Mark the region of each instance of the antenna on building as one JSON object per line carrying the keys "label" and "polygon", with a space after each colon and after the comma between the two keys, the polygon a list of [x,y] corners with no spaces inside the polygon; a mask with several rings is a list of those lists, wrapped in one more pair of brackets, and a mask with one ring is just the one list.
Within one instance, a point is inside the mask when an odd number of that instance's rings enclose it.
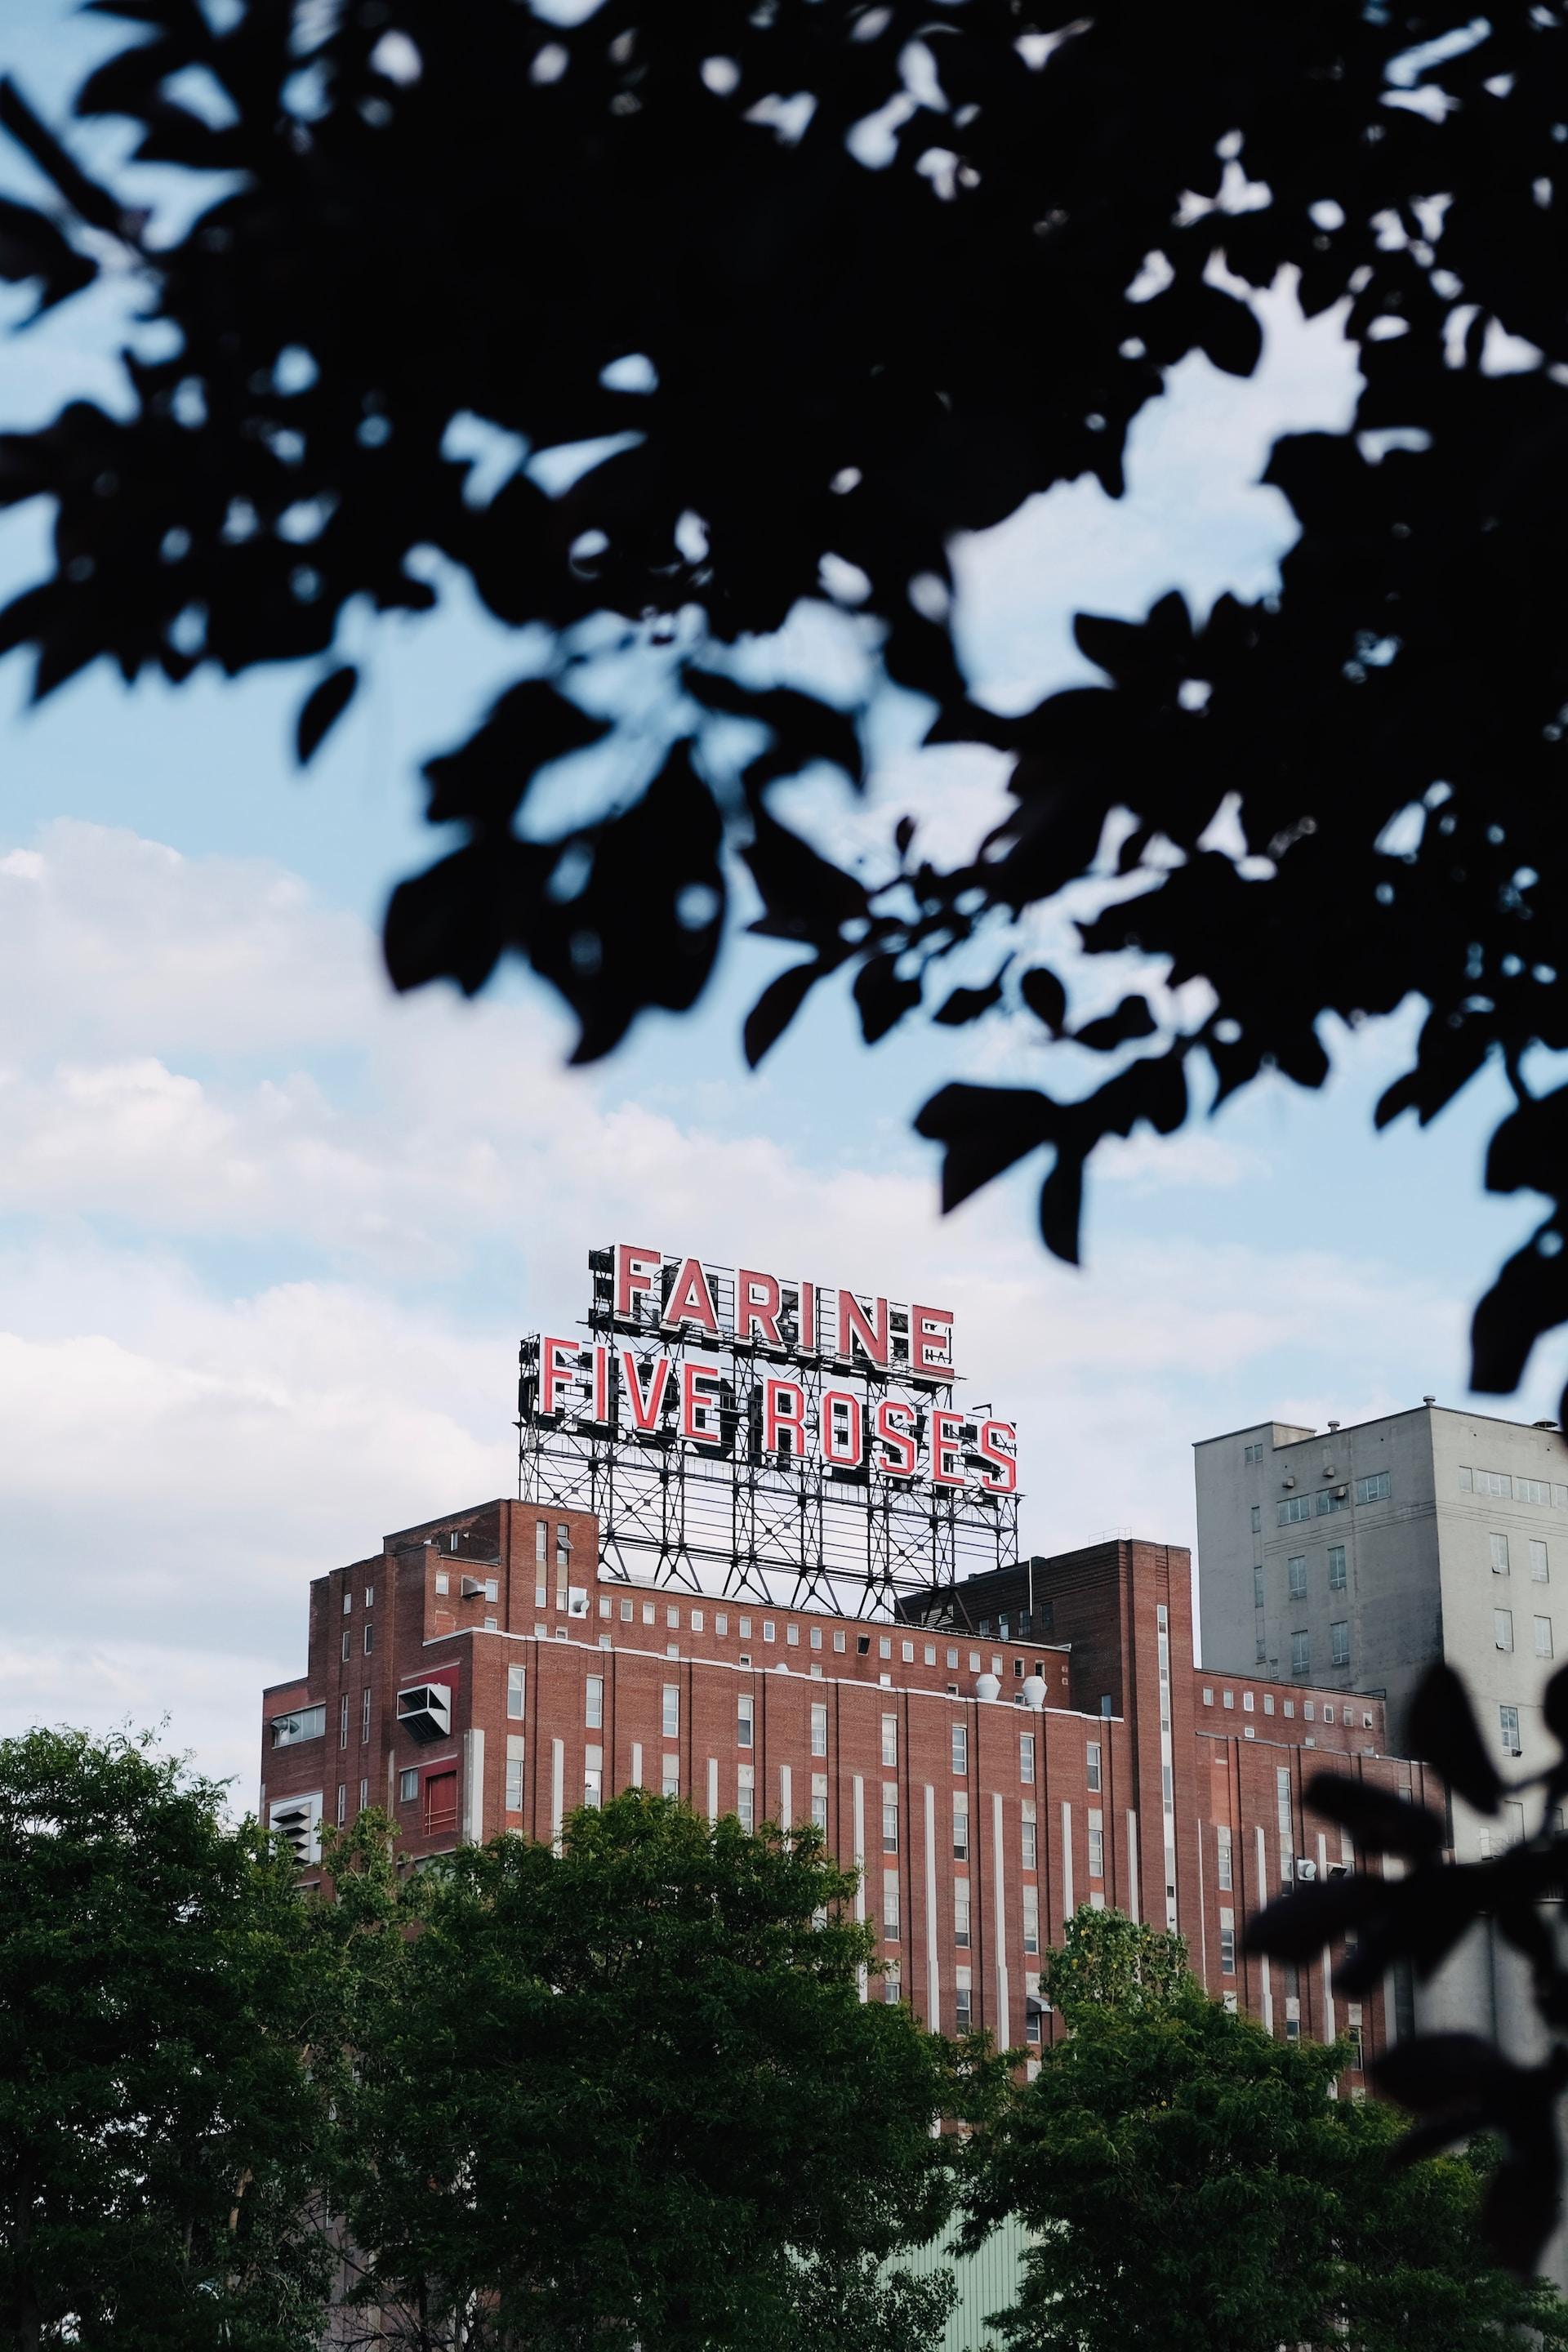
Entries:
{"label": "antenna on building", "polygon": [[1341,1423],[1337,1420],[1331,1419],[1327,1423],[1327,1427],[1330,1433],[1337,1432],[1341,1426]]}

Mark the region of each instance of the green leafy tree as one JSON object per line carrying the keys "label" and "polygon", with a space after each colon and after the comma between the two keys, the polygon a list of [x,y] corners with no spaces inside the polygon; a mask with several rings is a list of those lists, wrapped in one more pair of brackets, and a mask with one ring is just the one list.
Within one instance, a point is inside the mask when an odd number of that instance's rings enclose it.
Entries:
{"label": "green leafy tree", "polygon": [[532,2352],[637,2339],[649,2352],[738,2341],[782,2346],[817,2340],[833,2305],[856,2312],[856,2340],[891,2347],[923,2342],[943,2298],[875,2271],[900,2246],[927,2242],[950,2210],[952,2144],[931,2132],[955,2091],[951,2052],[902,2006],[860,2000],[858,1972],[870,1959],[870,1934],[847,1916],[855,1876],[834,1864],[816,1832],[745,1833],[732,1818],[711,1826],[674,1802],[632,1791],[569,1822],[559,1851],[509,1835],[415,1875],[385,1927],[360,2018],[346,2217],[354,2243],[375,2252],[356,2291],[361,2341],[437,2348],[526,2343]]}
{"label": "green leafy tree", "polygon": [[1096,1909],[1084,1903],[1068,1921],[1062,1944],[1052,1948],[1042,1972],[1046,1997],[1071,2026],[1087,2008],[1110,2007],[1125,2013],[1166,2006],[1191,1983],[1185,1939],[1173,1930],[1158,1930],[1114,1908]]}
{"label": "green leafy tree", "polygon": [[38,1729],[0,1743],[0,2343],[24,2352],[67,2345],[169,2352],[307,2352],[320,2343],[329,2259],[312,2196],[325,2169],[331,2073],[331,1982],[289,1861],[249,1821],[236,1829],[224,1820],[222,1790],[153,1752],[151,1739]]}
{"label": "green leafy tree", "polygon": [[1568,2319],[1555,2291],[1492,2266],[1477,2231],[1487,2168],[1479,2155],[1392,2167],[1388,2151],[1403,2127],[1392,2109],[1330,2095],[1345,2048],[1277,2041],[1251,2020],[1225,2011],[1189,1977],[1152,1999],[1142,1985],[1129,2004],[1077,2002],[1073,2033],[1043,2054],[1037,2080],[1020,2089],[973,2148],[964,2242],[974,2246],[1009,2212],[1037,2232],[1017,2302],[994,2322],[1015,2352],[1276,2352],[1279,2345],[1334,2345],[1344,2352],[1495,2352],[1501,2335],[1528,2329],[1551,2345],[1568,2341]]}

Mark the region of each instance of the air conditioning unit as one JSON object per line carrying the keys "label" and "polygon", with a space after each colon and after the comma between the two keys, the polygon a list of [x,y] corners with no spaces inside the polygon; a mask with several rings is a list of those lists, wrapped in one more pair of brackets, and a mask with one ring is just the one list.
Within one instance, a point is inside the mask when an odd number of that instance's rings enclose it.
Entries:
{"label": "air conditioning unit", "polygon": [[585,1588],[571,1587],[568,1593],[568,1615],[572,1617],[586,1617],[588,1613],[589,1596]]}
{"label": "air conditioning unit", "polygon": [[1295,1873],[1298,1880],[1310,1883],[1317,1878],[1317,1864],[1314,1860],[1304,1857],[1298,1857],[1295,1865]]}
{"label": "air conditioning unit", "polygon": [[465,1575],[460,1579],[459,1592],[461,1598],[484,1597],[485,1585],[483,1580],[468,1575]]}
{"label": "air conditioning unit", "polygon": [[1342,1880],[1352,1874],[1352,1865],[1342,1861],[1328,1864],[1326,1875],[1331,1880]]}
{"label": "air conditioning unit", "polygon": [[1336,1496],[1341,1499],[1348,1499],[1348,1484],[1341,1484],[1335,1487]]}
{"label": "air conditioning unit", "polygon": [[1286,1475],[1282,1482],[1285,1488],[1289,1489],[1294,1487],[1296,1481],[1294,1475]]}
{"label": "air conditioning unit", "polygon": [[430,1744],[451,1735],[451,1693],[444,1685],[414,1685],[397,1694],[396,1715],[397,1726],[420,1744]]}
{"label": "air conditioning unit", "polygon": [[323,1805],[321,1791],[273,1801],[269,1809],[269,1828],[283,1834],[299,1865],[307,1866],[321,1860],[320,1827]]}

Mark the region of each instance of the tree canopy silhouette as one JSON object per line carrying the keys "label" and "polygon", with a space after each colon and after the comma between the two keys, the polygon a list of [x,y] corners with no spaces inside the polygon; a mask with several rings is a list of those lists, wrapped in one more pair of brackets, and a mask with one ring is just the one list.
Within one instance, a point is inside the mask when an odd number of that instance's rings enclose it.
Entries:
{"label": "tree canopy silhouette", "polygon": [[[1512,1389],[1538,1335],[1568,1318],[1568,1090],[1536,1092],[1531,1047],[1568,1045],[1563,973],[1568,320],[1563,302],[1568,29],[1552,8],[1333,0],[1282,12],[1217,0],[1075,16],[1046,0],[698,0],[679,8],[289,0],[92,0],[136,29],[76,94],[79,115],[131,118],[139,159],[221,179],[171,242],[81,166],[14,87],[0,110],[52,193],[0,206],[0,269],[53,305],[129,264],[169,356],[128,356],[128,413],[74,400],[43,428],[0,438],[0,498],[55,502],[55,570],[0,614],[0,648],[33,645],[40,696],[106,656],[127,676],[314,662],[296,747],[308,761],[356,690],[335,646],[345,604],[427,613],[450,566],[520,641],[518,679],[428,773],[431,820],[463,827],[463,844],[394,893],[384,939],[393,981],[480,987],[507,951],[524,954],[575,1011],[582,1061],[607,1052],[645,1006],[689,1007],[710,973],[742,857],[763,907],[752,929],[797,949],[745,1025],[755,1062],[827,975],[847,974],[868,1043],[920,1013],[953,1026],[1001,1012],[1108,1061],[1089,1088],[948,1085],[923,1107],[950,1205],[1037,1152],[1046,1243],[1077,1256],[1084,1169],[1102,1137],[1173,1129],[1273,1069],[1310,1088],[1329,1071],[1323,1027],[1426,1004],[1418,1050],[1376,1112],[1428,1120],[1492,1058],[1518,1097],[1491,1140],[1487,1183],[1545,1195],[1546,1213],[1476,1313],[1474,1385]],[[1102,678],[1008,717],[976,701],[954,645],[951,542],[1078,477],[1121,493],[1129,425],[1189,352],[1246,375],[1261,350],[1254,295],[1288,271],[1308,316],[1340,306],[1365,381],[1347,430],[1285,435],[1267,467],[1300,527],[1277,593],[1076,623]],[[773,787],[818,761],[863,780],[862,714],[772,671],[758,643],[814,598],[854,611],[878,676],[927,698],[930,742],[989,744],[1012,758],[1009,814],[955,864],[927,858],[905,817],[875,870],[837,864],[779,821]],[[1089,953],[1142,951],[1155,977],[1209,984],[1190,1021],[1129,994],[1113,1014],[1076,1022],[1061,976],[1031,950],[1029,919],[1113,845],[1121,894],[1081,930]],[[593,814],[551,817],[539,777],[590,744],[619,782]],[[642,647],[659,686],[618,698],[605,662]],[[994,973],[977,987],[942,967],[995,940]],[[1209,829],[1228,795],[1240,831],[1223,847]]]}

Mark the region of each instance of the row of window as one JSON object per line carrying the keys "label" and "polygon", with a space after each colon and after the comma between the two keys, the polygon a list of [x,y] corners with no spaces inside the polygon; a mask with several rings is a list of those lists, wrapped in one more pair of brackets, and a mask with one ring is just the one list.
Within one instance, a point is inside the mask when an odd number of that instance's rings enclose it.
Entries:
{"label": "row of window", "polygon": [[[1290,1633],[1290,1655],[1289,1671],[1294,1680],[1310,1679],[1312,1675],[1310,1633],[1308,1629],[1295,1629]],[[1349,1666],[1351,1657],[1349,1621],[1336,1621],[1330,1624],[1331,1654],[1329,1663],[1333,1669]],[[1332,1709],[1325,1706],[1324,1721],[1332,1721]]]}
{"label": "row of window", "polygon": [[1568,1508],[1568,1485],[1461,1465],[1457,1469],[1459,1492],[1473,1493],[1501,1499]]}
{"label": "row of window", "polygon": [[[1320,1516],[1327,1516],[1346,1508],[1350,1498],[1343,1491],[1326,1487],[1317,1493],[1288,1496],[1277,1505],[1277,1524],[1281,1527],[1304,1522]],[[1357,1478],[1352,1489],[1355,1504],[1368,1504],[1391,1497],[1391,1479],[1389,1472],[1383,1471]],[[1254,1524],[1258,1525],[1261,1506],[1255,1507]]]}
{"label": "row of window", "polygon": [[[353,1604],[353,1593],[352,1585],[345,1585],[342,1596],[342,1613],[346,1616],[352,1614]],[[363,1589],[364,1607],[371,1608],[374,1601],[374,1585],[368,1585]]]}
{"label": "row of window", "polygon": [[[1301,1717],[1310,1722],[1317,1719],[1317,1701],[1307,1699],[1301,1702]],[[1234,1688],[1221,1688],[1220,1700],[1224,1708],[1233,1709],[1237,1701]],[[1334,1702],[1324,1701],[1321,1719],[1331,1725],[1337,1721]],[[1253,1691],[1243,1690],[1241,1699],[1243,1712],[1255,1712],[1256,1699]],[[1201,1696],[1204,1706],[1214,1706],[1215,1696],[1215,1685],[1202,1686]],[[1271,1717],[1276,1712],[1274,1694],[1264,1692],[1262,1706],[1264,1714]],[[1297,1714],[1297,1702],[1287,1697],[1282,1703],[1283,1717],[1293,1718]],[[1342,1708],[1342,1719],[1347,1727],[1352,1724],[1354,1709],[1347,1700]],[[1369,1730],[1374,1727],[1373,1716],[1363,1710],[1362,1727]]]}
{"label": "row of window", "polygon": [[[1512,1572],[1510,1537],[1504,1532],[1491,1531],[1489,1538],[1490,1564],[1493,1574],[1507,1576]],[[1548,1546],[1543,1538],[1527,1538],[1531,1581],[1544,1585],[1550,1582]]]}
{"label": "row of window", "polygon": [[[1552,1619],[1537,1615],[1532,1618],[1532,1652],[1538,1658],[1550,1659],[1554,1655]],[[1512,1652],[1514,1648],[1513,1617],[1511,1610],[1500,1608],[1493,1611],[1494,1645],[1500,1652]]]}
{"label": "row of window", "polygon": [[[817,1652],[826,1648],[825,1633],[831,1632],[831,1650],[840,1655],[847,1652],[847,1628],[784,1622],[784,1646],[806,1646]],[[689,1606],[685,1622],[694,1633],[707,1631],[710,1613],[716,1638],[730,1638],[731,1612]],[[630,1624],[639,1618],[645,1627],[658,1624],[660,1603],[623,1597],[618,1603],[619,1621]],[[735,1622],[739,1640],[750,1643],[758,1624],[763,1643],[775,1644],[779,1636],[776,1620],[739,1614]],[[901,1638],[898,1651],[902,1663],[915,1664],[919,1649],[926,1666],[938,1665],[941,1644]],[[893,1661],[893,1635],[856,1634],[856,1654],[870,1656],[874,1641],[879,1660]],[[977,1674],[987,1668],[1001,1677],[1007,1664],[1003,1655],[994,1654],[987,1660],[982,1653],[971,1649],[967,1654],[968,1671]],[[663,1607],[666,1630],[679,1631],[683,1620],[680,1605],[666,1603]],[[958,1671],[963,1654],[959,1646],[945,1645],[945,1667]],[[610,1618],[614,1605],[608,1597],[600,1597],[600,1617]],[[1020,1678],[1026,1670],[1024,1660],[1014,1661],[1014,1675]],[[1035,1660],[1034,1672],[1044,1675],[1045,1661]]]}
{"label": "row of window", "polygon": [[[1331,1592],[1341,1592],[1347,1589],[1346,1547],[1333,1544],[1326,1549],[1327,1589]],[[1308,1565],[1306,1555],[1289,1556],[1287,1560],[1287,1587],[1289,1598],[1304,1599],[1308,1592]],[[1260,1608],[1264,1605],[1263,1570],[1259,1567],[1254,1567],[1254,1604]]]}

